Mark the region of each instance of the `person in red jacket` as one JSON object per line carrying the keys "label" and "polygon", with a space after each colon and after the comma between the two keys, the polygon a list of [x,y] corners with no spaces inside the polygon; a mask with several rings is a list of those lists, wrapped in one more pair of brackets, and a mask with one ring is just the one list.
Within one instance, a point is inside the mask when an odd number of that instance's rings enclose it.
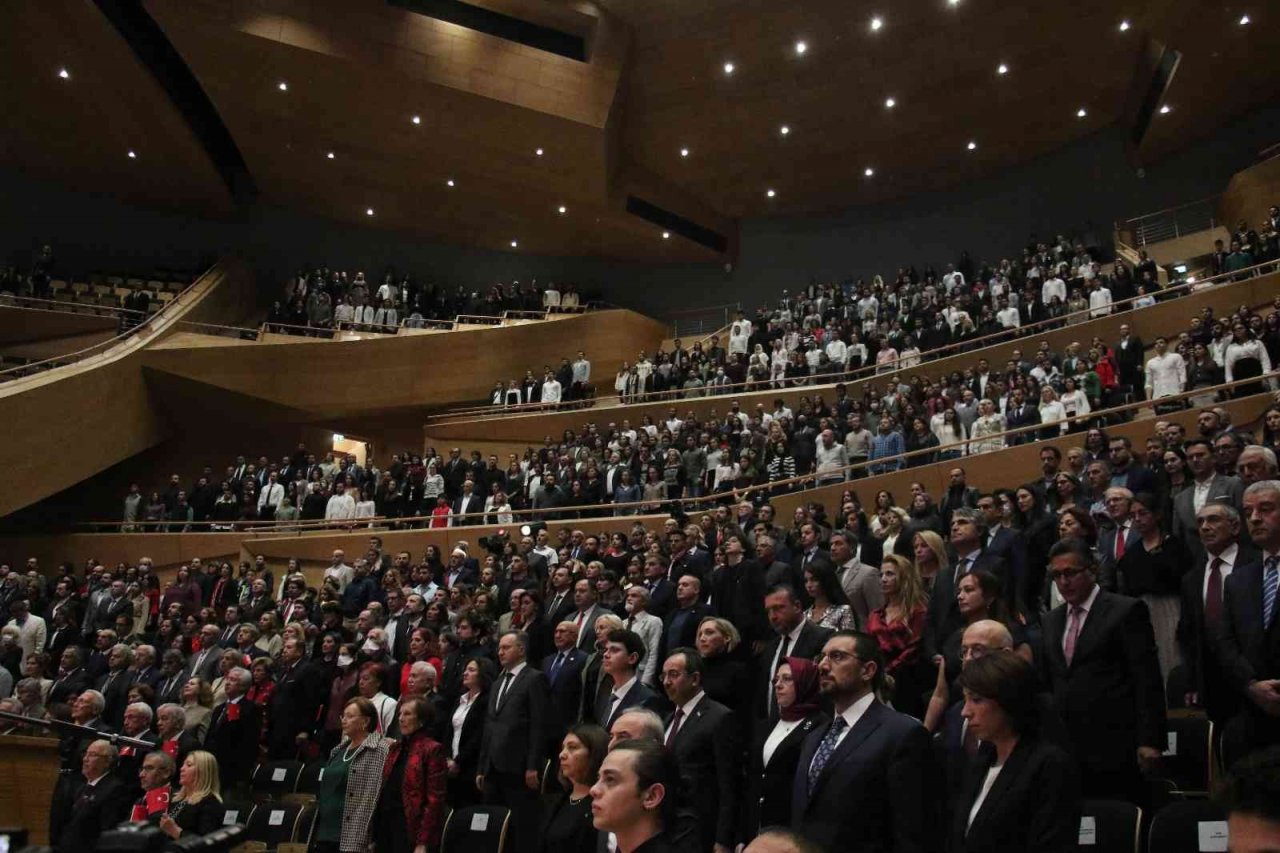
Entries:
{"label": "person in red jacket", "polygon": [[433,713],[430,704],[416,696],[402,699],[398,709],[401,738],[390,748],[383,772],[383,783],[373,823],[373,834],[377,850],[392,853],[434,853],[440,849],[446,788],[447,765],[444,747],[429,735]]}

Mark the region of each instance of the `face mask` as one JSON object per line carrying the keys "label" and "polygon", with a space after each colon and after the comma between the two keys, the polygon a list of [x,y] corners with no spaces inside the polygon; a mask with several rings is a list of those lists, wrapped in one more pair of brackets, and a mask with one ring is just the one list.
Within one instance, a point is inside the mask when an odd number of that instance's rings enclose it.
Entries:
{"label": "face mask", "polygon": [[361,649],[367,654],[373,654],[380,651],[380,646],[375,642],[371,640],[366,640]]}
{"label": "face mask", "polygon": [[631,601],[627,601],[624,606],[626,612],[631,613],[633,609],[633,605]]}
{"label": "face mask", "polygon": [[353,662],[353,658],[349,655],[343,654],[338,656],[337,661],[337,666],[344,668],[349,667]]}

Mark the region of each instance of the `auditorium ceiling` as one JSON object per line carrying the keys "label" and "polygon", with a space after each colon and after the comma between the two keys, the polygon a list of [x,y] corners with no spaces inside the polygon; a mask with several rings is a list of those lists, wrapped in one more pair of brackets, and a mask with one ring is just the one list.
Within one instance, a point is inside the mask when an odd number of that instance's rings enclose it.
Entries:
{"label": "auditorium ceiling", "polygon": [[[507,251],[661,262],[731,260],[741,218],[818,214],[951,186],[1000,171],[1107,128],[1123,129],[1135,165],[1152,161],[1280,94],[1280,30],[1271,4],[1176,0],[1079,0],[1069,3],[927,0],[597,0],[143,0],[142,6],[201,88],[235,147],[260,202],[377,229],[411,232],[451,243]],[[180,113],[102,14],[119,0],[46,0],[8,5],[26,37],[1,36],[6,76],[0,102],[15,117],[0,143],[0,160],[63,178],[76,187],[205,212],[225,212],[231,198]],[[1161,56],[1173,78],[1153,96],[1150,81]]]}

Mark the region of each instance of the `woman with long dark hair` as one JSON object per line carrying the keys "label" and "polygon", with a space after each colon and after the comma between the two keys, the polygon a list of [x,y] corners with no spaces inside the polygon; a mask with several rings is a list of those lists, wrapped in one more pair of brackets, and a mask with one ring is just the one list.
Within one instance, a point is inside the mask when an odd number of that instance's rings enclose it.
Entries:
{"label": "woman with long dark hair", "polygon": [[819,627],[835,630],[857,630],[857,622],[848,598],[830,562],[815,562],[806,566],[803,571],[805,590],[812,604],[805,612],[805,618]]}
{"label": "woman with long dark hair", "polygon": [[1128,547],[1116,566],[1117,589],[1121,594],[1140,598],[1147,604],[1155,637],[1162,676],[1167,680],[1169,673],[1180,661],[1176,630],[1180,615],[1181,581],[1184,574],[1193,566],[1193,557],[1180,538],[1166,533],[1160,515],[1160,506],[1153,494],[1141,492],[1134,495],[1131,504],[1130,515],[1134,528],[1142,538],[1137,547]]}
{"label": "woman with long dark hair", "polygon": [[563,794],[550,809],[542,831],[540,848],[543,853],[595,853],[600,839],[593,823],[590,790],[598,779],[600,767],[608,751],[609,735],[603,728],[590,724],[579,724],[571,727],[562,740],[558,758],[558,781]]}

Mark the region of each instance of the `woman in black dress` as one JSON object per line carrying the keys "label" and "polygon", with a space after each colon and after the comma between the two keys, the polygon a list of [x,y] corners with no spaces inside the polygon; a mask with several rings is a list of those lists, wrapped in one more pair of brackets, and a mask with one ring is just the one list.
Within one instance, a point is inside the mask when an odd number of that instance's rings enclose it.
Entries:
{"label": "woman in black dress", "polygon": [[171,801],[164,814],[159,817],[158,826],[165,834],[175,840],[185,835],[204,835],[214,831],[222,826],[224,810],[220,794],[220,782],[217,759],[210,753],[202,750],[195,750],[187,755],[179,770],[179,783],[182,789]]}
{"label": "woman in black dress", "polygon": [[600,767],[608,750],[608,734],[603,728],[589,723],[572,726],[563,739],[558,759],[559,766],[558,781],[564,793],[550,810],[542,834],[541,850],[545,853],[596,853],[600,835],[593,824],[590,791],[597,779]]}

